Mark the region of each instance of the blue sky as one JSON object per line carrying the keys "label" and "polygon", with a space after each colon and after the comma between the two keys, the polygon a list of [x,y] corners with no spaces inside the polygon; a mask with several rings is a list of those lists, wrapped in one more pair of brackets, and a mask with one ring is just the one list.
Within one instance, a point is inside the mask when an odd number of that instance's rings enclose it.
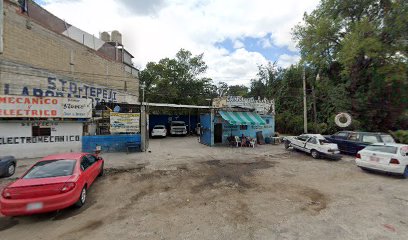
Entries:
{"label": "blue sky", "polygon": [[251,79],[256,77],[259,65],[266,64],[270,61],[275,62],[282,67],[287,67],[299,61],[299,54],[291,35],[291,30],[297,23],[301,22],[304,12],[309,12],[315,8],[320,0],[268,0],[224,0],[220,1],[202,0],[64,0],[35,0],[52,13],[73,25],[96,36],[103,31],[119,30],[122,34],[125,47],[135,56],[133,63],[142,70],[148,61],[157,61],[166,57],[174,57],[178,50],[182,48],[189,50],[194,54],[204,53],[204,59],[208,66],[208,70],[205,75],[211,78],[216,82],[222,81],[232,84],[242,84],[249,85]]}
{"label": "blue sky", "polygon": [[294,56],[299,54],[298,51],[292,51],[287,48],[289,47],[279,47],[272,43],[271,38],[272,33],[268,33],[265,37],[244,37],[240,39],[234,40],[228,38],[221,42],[216,42],[215,46],[227,49],[231,53],[235,51],[240,46],[234,46],[236,41],[238,41],[243,44],[242,48],[246,49],[247,51],[254,52],[258,52],[262,54],[266,59],[273,62],[278,61],[279,57],[284,54],[290,55]]}

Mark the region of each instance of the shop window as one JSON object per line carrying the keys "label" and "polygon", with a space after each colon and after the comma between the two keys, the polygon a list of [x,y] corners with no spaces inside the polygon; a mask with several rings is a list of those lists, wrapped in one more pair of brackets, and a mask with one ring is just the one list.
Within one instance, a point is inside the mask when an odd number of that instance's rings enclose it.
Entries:
{"label": "shop window", "polygon": [[247,130],[248,128],[248,126],[246,125],[240,125],[240,130]]}
{"label": "shop window", "polygon": [[32,126],[32,135],[33,137],[40,136],[51,136],[51,129],[50,127],[46,127]]}

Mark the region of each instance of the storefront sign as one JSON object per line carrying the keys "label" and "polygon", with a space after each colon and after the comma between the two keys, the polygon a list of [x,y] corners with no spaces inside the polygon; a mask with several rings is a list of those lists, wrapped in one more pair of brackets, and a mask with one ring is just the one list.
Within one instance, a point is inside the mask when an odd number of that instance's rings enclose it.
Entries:
{"label": "storefront sign", "polygon": [[[43,97],[54,97],[77,98],[91,99],[94,106],[101,102],[114,102],[136,104],[138,101],[137,97],[130,95],[126,93],[95,84],[87,84],[80,82],[62,78],[52,77],[30,77],[30,81],[13,81],[7,82],[4,84],[0,85],[0,94],[9,95],[19,95]],[[25,84],[28,82],[31,84]]]}
{"label": "storefront sign", "polygon": [[240,96],[226,96],[228,97],[223,97],[214,99],[213,102],[213,107],[222,108],[230,108],[239,107],[249,109],[255,109],[256,112],[263,115],[271,114],[275,115],[275,109],[274,100],[263,99],[263,100],[259,99],[249,98],[244,98]]}
{"label": "storefront sign", "polygon": [[110,115],[110,132],[113,133],[140,133],[140,113],[119,113],[111,112]]}
{"label": "storefront sign", "polygon": [[53,97],[36,97],[24,96],[0,95],[0,118],[22,118],[26,117],[33,118],[92,118],[92,103],[90,99],[55,98]]}
{"label": "storefront sign", "polygon": [[79,142],[81,137],[78,135],[71,135],[69,136],[47,136],[27,137],[0,137],[0,145],[23,144],[40,143],[52,143],[73,142]]}

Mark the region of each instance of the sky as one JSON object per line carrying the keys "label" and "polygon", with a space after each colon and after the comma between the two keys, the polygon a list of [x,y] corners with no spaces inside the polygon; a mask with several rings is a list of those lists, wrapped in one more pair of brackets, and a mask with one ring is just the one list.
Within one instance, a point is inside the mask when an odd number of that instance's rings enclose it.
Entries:
{"label": "sky", "polygon": [[251,79],[255,78],[258,71],[258,65],[267,64],[268,61],[275,62],[282,67],[287,67],[299,61],[299,52],[291,35],[291,30],[297,23],[301,22],[304,12],[311,12],[318,4],[319,0],[34,0],[55,15],[69,23],[87,32],[98,36],[100,32],[116,30],[121,31],[125,48],[134,55],[134,65],[142,71],[148,61],[158,61],[163,58],[168,57],[173,58],[181,47],[190,51],[195,55],[204,53],[204,60],[208,66],[208,70],[204,75],[213,79],[215,83],[222,81],[231,85],[240,84],[249,85]]}

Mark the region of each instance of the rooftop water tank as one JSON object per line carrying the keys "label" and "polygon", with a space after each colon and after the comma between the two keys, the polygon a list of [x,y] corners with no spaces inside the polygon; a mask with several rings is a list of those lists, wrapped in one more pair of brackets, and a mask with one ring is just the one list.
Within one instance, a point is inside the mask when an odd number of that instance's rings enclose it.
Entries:
{"label": "rooftop water tank", "polygon": [[100,35],[100,39],[105,42],[110,42],[110,34],[107,32],[101,32]]}
{"label": "rooftop water tank", "polygon": [[112,30],[111,37],[111,41],[113,42],[117,42],[118,44],[122,44],[122,35],[119,31],[115,30],[113,32]]}

